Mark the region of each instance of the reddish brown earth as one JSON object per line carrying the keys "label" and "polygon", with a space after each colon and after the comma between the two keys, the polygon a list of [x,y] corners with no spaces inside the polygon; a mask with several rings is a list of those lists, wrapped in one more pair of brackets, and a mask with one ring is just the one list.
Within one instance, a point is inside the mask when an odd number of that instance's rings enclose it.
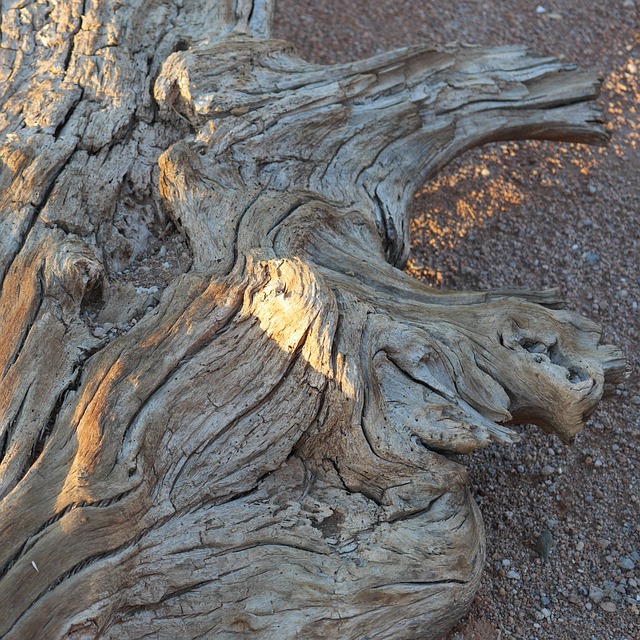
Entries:
{"label": "reddish brown earth", "polygon": [[[488,546],[485,576],[469,616],[455,630],[450,639],[623,640],[640,639],[640,332],[640,121],[640,1],[551,0],[542,2],[523,0],[459,0],[450,4],[412,0],[338,1],[280,0],[276,35],[293,41],[308,60],[332,62],[368,56],[388,49],[417,42],[458,40],[480,44],[526,43],[534,49],[600,71],[604,79],[601,102],[612,132],[611,146],[601,149],[569,144],[528,143],[493,145],[466,154],[416,195],[412,253],[408,272],[434,286],[456,289],[484,289],[516,284],[532,288],[561,287],[569,307],[599,322],[605,329],[605,339],[624,348],[633,369],[628,381],[616,389],[616,397],[603,403],[572,447],[524,426],[522,442],[510,448],[496,446],[468,459],[474,491],[485,518]],[[551,533],[552,549],[546,562],[535,548],[542,531]]]}

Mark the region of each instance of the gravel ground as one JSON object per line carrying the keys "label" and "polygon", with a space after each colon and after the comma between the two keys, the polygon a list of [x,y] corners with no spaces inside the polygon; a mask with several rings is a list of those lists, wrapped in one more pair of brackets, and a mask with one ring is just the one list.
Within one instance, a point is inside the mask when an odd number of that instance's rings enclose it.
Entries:
{"label": "gravel ground", "polygon": [[522,427],[522,442],[512,447],[493,447],[469,458],[473,488],[485,518],[489,550],[484,578],[471,612],[454,631],[449,639],[628,640],[640,638],[640,379],[639,375],[640,233],[640,122],[640,56],[639,1],[619,0],[480,1],[458,0],[446,9],[442,3],[413,0],[361,0],[351,3],[334,0],[280,0],[276,35],[292,41],[308,59],[328,63],[367,56],[405,44],[459,40],[480,44],[526,43],[533,48],[602,72],[604,80],[601,102],[612,130],[612,144],[605,149],[542,143],[492,145],[466,154],[416,195],[410,273],[434,286],[456,289],[483,289],[515,284],[536,288],[559,286],[565,294],[568,307],[598,321],[605,329],[605,339],[623,347],[633,368],[630,378],[616,390],[616,397],[604,402],[571,448],[531,427]]}

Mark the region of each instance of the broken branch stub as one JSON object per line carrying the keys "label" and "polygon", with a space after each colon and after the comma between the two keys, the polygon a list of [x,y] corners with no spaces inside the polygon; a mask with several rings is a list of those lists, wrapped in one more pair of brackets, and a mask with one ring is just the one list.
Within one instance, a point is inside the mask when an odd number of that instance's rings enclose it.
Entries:
{"label": "broken branch stub", "polygon": [[[467,611],[479,581],[485,551],[481,518],[466,486],[465,468],[450,456],[517,438],[507,424],[528,420],[570,442],[625,364],[616,348],[601,345],[596,325],[561,309],[556,291],[457,292],[433,290],[400,272],[409,252],[407,213],[415,188],[464,150],[492,140],[542,138],[601,143],[607,138],[594,105],[597,83],[591,75],[518,47],[411,47],[350,64],[323,66],[304,62],[289,44],[268,38],[274,5],[267,0],[208,3],[130,2],[125,5],[64,3],[69,9],[25,23],[12,8],[2,18],[14,47],[3,49],[11,67],[3,117],[0,308],[0,590],[4,595],[0,634],[8,639],[181,637],[378,638],[440,637]],[[188,243],[193,261],[163,289],[159,304],[140,300],[122,270],[161,238],[169,215]],[[89,312],[101,306],[126,329],[110,340],[94,335]],[[50,82],[52,103],[32,102],[43,82]],[[36,82],[29,61],[47,59]],[[54,24],[58,39],[36,25]],[[29,60],[11,53],[31,48]]]}

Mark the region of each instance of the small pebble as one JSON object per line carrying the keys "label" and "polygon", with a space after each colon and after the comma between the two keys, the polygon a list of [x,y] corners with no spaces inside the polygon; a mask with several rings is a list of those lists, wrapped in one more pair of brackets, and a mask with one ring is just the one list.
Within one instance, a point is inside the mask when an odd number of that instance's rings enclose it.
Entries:
{"label": "small pebble", "polygon": [[618,562],[619,567],[624,570],[627,571],[633,571],[635,568],[635,563],[628,557],[622,557]]}
{"label": "small pebble", "polygon": [[599,604],[604,598],[605,594],[604,590],[603,590],[596,586],[592,585],[589,590],[589,599],[596,604]]}
{"label": "small pebble", "polygon": [[583,541],[579,541],[576,546],[576,550],[579,552],[583,551],[585,546]]}
{"label": "small pebble", "polygon": [[549,558],[551,551],[553,547],[553,537],[550,531],[544,530],[540,535],[537,540],[536,545],[536,550],[539,555],[545,560]]}
{"label": "small pebble", "polygon": [[507,578],[514,580],[520,580],[521,578],[520,574],[516,571],[514,570],[510,570],[507,574]]}
{"label": "small pebble", "polygon": [[94,336],[100,338],[105,336],[107,332],[106,331],[102,326],[98,326],[94,328],[93,334]]}
{"label": "small pebble", "polygon": [[631,397],[631,403],[638,405],[640,405],[640,396],[636,395],[635,395]]}
{"label": "small pebble", "polygon": [[171,266],[172,265],[168,262],[166,261],[162,263],[162,267],[165,269],[169,269]]}
{"label": "small pebble", "polygon": [[555,473],[555,469],[549,465],[544,465],[541,470],[541,474],[544,476],[550,476],[554,474]]}
{"label": "small pebble", "polygon": [[606,602],[601,602],[599,606],[604,611],[608,613],[613,613],[615,612],[617,608],[615,604],[613,602],[609,601],[604,601]]}
{"label": "small pebble", "polygon": [[490,177],[491,173],[490,172],[487,168],[483,168],[480,173],[480,174],[483,178],[487,178]]}

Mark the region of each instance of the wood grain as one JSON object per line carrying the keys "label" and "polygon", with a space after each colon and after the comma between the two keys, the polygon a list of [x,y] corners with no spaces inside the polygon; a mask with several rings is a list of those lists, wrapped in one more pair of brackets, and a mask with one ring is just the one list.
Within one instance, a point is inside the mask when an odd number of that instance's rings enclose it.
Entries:
{"label": "wood grain", "polygon": [[[533,421],[569,442],[626,364],[616,348],[601,344],[598,326],[564,309],[555,291],[454,292],[429,289],[400,272],[409,252],[408,208],[416,188],[464,150],[493,140],[539,138],[601,143],[607,139],[594,99],[599,85],[592,75],[520,47],[414,46],[348,64],[325,66],[307,63],[285,42],[268,39],[275,5],[269,0],[96,2],[69,0],[53,5],[27,1],[3,10],[0,67],[0,491],[0,635],[4,638],[439,638],[469,609],[485,559],[482,523],[457,455],[518,437],[507,424]],[[112,340],[95,336],[87,310],[123,306],[122,272],[160,238],[170,222],[187,241],[192,258],[132,328]]]}

